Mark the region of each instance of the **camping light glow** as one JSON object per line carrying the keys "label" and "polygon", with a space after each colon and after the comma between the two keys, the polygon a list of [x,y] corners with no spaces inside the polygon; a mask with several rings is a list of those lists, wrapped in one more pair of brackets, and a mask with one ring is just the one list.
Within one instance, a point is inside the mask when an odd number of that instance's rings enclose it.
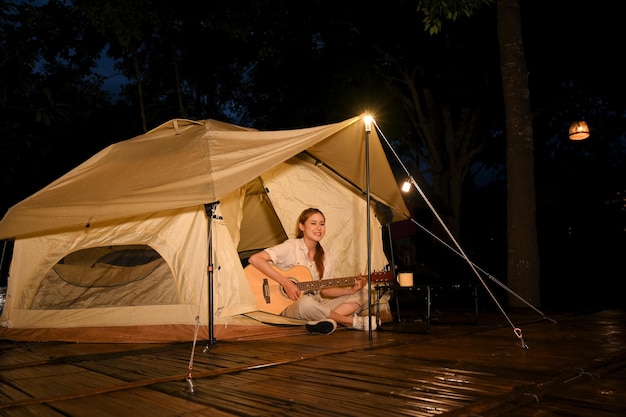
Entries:
{"label": "camping light glow", "polygon": [[365,124],[365,128],[366,132],[371,132],[371,125],[373,121],[373,119],[371,115],[365,115],[363,119]]}
{"label": "camping light glow", "polygon": [[568,134],[570,140],[582,140],[587,139],[590,135],[590,129],[585,121],[575,121],[570,125],[569,132],[569,136]]}
{"label": "camping light glow", "polygon": [[411,183],[409,179],[406,179],[402,185],[401,190],[402,192],[407,193],[411,188]]}

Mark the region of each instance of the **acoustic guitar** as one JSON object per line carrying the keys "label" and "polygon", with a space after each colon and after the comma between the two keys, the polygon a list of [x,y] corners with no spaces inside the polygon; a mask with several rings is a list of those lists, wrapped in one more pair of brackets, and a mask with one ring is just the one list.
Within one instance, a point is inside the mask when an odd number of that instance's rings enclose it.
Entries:
{"label": "acoustic guitar", "polygon": [[[243,268],[254,295],[259,310],[265,312],[275,314],[279,314],[288,306],[293,302],[285,293],[283,286],[265,275],[252,265],[249,265]],[[361,276],[317,280],[313,280],[310,272],[307,267],[301,265],[297,265],[287,270],[282,270],[273,266],[276,271],[296,284],[299,290],[303,293],[319,290],[325,288],[352,285]],[[382,272],[372,273],[372,283],[383,283],[394,282],[392,271]]]}

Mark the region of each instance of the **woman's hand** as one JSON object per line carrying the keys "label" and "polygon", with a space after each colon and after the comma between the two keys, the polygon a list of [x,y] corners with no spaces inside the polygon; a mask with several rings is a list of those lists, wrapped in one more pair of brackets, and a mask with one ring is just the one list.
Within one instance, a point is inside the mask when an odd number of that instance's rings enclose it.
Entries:
{"label": "woman's hand", "polygon": [[285,281],[282,285],[286,295],[292,300],[294,301],[300,298],[301,294],[301,292],[298,288],[296,284],[292,281],[288,279],[285,279]]}
{"label": "woman's hand", "polygon": [[354,294],[361,290],[367,283],[367,277],[362,275],[361,275],[355,280],[353,287],[352,288],[352,294]]}

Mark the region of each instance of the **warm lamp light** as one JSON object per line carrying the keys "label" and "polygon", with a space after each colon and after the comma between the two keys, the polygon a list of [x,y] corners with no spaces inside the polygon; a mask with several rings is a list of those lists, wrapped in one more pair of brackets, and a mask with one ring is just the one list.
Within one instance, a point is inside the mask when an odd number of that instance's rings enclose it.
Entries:
{"label": "warm lamp light", "polygon": [[365,115],[363,119],[365,124],[365,128],[366,132],[371,132],[371,125],[373,121],[373,117],[370,115]]}
{"label": "warm lamp light", "polygon": [[575,121],[570,125],[569,132],[569,139],[574,140],[584,140],[590,136],[590,129],[585,121]]}
{"label": "warm lamp light", "polygon": [[407,192],[411,189],[411,183],[408,179],[406,180],[405,180],[401,188],[401,191],[406,193]]}

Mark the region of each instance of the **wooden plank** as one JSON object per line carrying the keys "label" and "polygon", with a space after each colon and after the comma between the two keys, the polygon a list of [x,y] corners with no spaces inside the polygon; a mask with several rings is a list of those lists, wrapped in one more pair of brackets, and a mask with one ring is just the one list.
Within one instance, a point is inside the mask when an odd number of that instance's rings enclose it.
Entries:
{"label": "wooden plank", "polygon": [[[169,396],[150,389],[139,388],[130,390],[114,392],[83,398],[55,402],[54,408],[69,416],[89,415],[89,417],[134,416],[134,417],[149,416],[155,417],[176,416],[182,414],[188,414],[207,408],[203,405],[190,400]],[[89,414],[84,414],[87,409]]]}
{"label": "wooden plank", "polygon": [[374,332],[372,341],[366,333],[342,329],[329,336],[298,335],[250,342],[218,342],[206,352],[196,348],[192,378],[195,391],[190,393],[185,379],[191,352],[191,344],[123,346],[60,344],[14,344],[0,341],[2,361],[6,366],[0,368],[0,416],[48,415],[83,416],[115,415],[119,417],[166,416],[361,416],[365,415],[424,416],[514,416],[553,415],[559,412],[575,416],[617,416],[625,414],[626,370],[626,313],[618,311],[568,313],[560,317],[557,325],[523,316],[515,320],[531,349],[524,349],[502,316],[485,317],[478,325],[433,324],[430,333]]}

